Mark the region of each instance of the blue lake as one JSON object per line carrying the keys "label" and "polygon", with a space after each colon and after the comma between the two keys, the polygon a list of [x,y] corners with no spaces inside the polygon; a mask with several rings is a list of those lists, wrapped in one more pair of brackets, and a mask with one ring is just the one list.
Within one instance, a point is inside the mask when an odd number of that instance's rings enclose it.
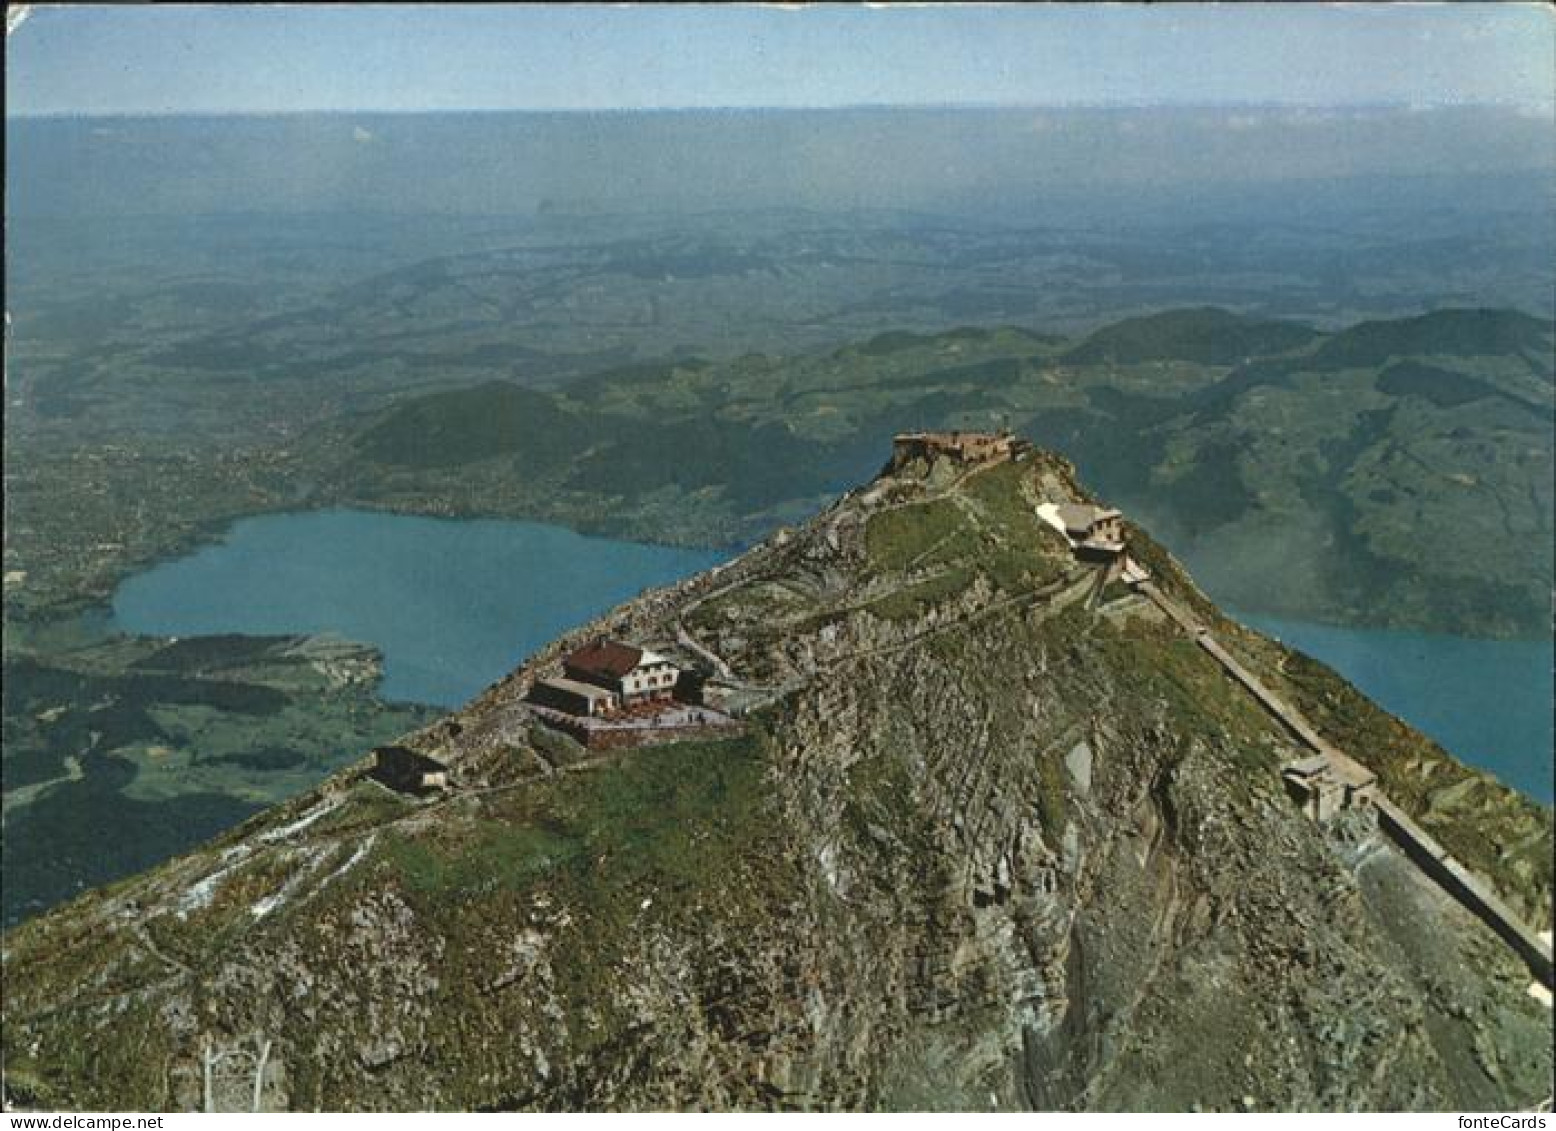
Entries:
{"label": "blue lake", "polygon": [[[580,535],[564,528],[523,521],[457,521],[343,510],[268,515],[237,522],[223,541],[126,581],[114,598],[114,624],[123,631],[162,635],[332,633],[377,645],[385,655],[385,697],[442,706],[458,706],[496,680],[549,640],[643,590],[682,579],[727,557],[720,552],[678,549]],[[1544,802],[1552,800],[1553,731],[1552,714],[1553,644],[1549,641],[1494,641],[1389,631],[1346,629],[1239,613],[1244,622],[1328,663],[1384,707],[1404,718],[1464,759]]]}
{"label": "blue lake", "polygon": [[234,523],[223,541],[127,580],[114,596],[114,625],[122,631],[160,635],[332,633],[378,646],[385,657],[384,697],[442,706],[461,705],[556,636],[649,588],[675,582],[727,558],[727,554],[588,537],[557,526],[517,521],[457,521],[339,509],[255,517]]}
{"label": "blue lake", "polygon": [[1556,668],[1556,645],[1551,641],[1473,639],[1398,631],[1352,629],[1239,613],[1238,620],[1328,664],[1382,706],[1407,721],[1467,763],[1488,770],[1501,780],[1548,804],[1553,798],[1553,765],[1556,761],[1556,726],[1553,722],[1553,672]]}

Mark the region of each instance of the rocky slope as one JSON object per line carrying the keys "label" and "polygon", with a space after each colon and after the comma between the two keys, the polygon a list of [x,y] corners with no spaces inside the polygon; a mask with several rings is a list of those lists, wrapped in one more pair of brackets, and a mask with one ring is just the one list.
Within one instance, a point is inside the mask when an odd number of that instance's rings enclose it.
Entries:
{"label": "rocky slope", "polygon": [[[10,1101],[33,1106],[343,1108],[1506,1108],[1543,1100],[1551,1083],[1551,1012],[1528,995],[1529,973],[1498,939],[1417,873],[1360,813],[1323,828],[1300,817],[1278,783],[1294,741],[1151,606],[1098,580],[1032,512],[1036,501],[1086,498],[1066,462],[1037,453],[972,475],[945,463],[900,468],[718,570],[630,603],[554,645],[462,710],[405,740],[453,762],[456,788],[428,800],[392,795],[357,768],[168,866],[80,899],[5,936],[5,1085]],[[1135,554],[1243,660],[1382,776],[1391,794],[1540,927],[1551,923],[1551,813],[1461,766],[1318,666],[1224,620],[1144,532],[1129,531]],[[531,678],[568,647],[601,630],[685,654],[692,640],[730,665],[725,699],[746,709],[743,735],[600,756],[535,726],[518,700]]]}

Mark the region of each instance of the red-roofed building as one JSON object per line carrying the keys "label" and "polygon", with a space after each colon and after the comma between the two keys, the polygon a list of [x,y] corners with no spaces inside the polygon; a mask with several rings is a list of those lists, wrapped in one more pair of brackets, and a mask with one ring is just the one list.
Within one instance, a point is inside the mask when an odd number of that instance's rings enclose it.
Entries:
{"label": "red-roofed building", "polygon": [[666,658],[648,650],[620,642],[602,639],[585,646],[564,658],[563,665],[566,678],[604,688],[614,693],[624,707],[641,702],[666,700],[672,697],[680,670]]}

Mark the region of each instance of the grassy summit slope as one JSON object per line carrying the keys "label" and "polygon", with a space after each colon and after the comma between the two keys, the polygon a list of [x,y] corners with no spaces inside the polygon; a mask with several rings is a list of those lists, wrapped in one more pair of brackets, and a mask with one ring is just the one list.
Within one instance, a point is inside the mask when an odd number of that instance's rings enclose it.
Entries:
{"label": "grassy summit slope", "polygon": [[[1293,743],[1206,655],[1136,596],[1094,595],[1096,578],[1034,514],[1035,501],[1088,499],[1065,461],[1040,453],[977,475],[944,463],[911,465],[854,490],[799,529],[779,533],[719,570],[637,599],[552,645],[462,710],[403,739],[453,760],[456,789],[421,802],[388,793],[353,769],[194,853],[28,923],[6,936],[6,1087],[12,1100],[67,1106],[199,1107],[203,1053],[228,1052],[215,1103],[283,1108],[1204,1108],[1393,1109],[1530,1105],[1549,1084],[1550,1013],[1525,994],[1528,975],[1500,941],[1429,885],[1361,818],[1315,827],[1294,811],[1277,779]],[[1166,552],[1135,528],[1130,541],[1166,591],[1197,609],[1252,668],[1304,704],[1332,740],[1370,757],[1401,801],[1539,924],[1550,925],[1551,814],[1454,761],[1317,667],[1224,620]],[[752,708],[743,736],[597,757],[526,723],[516,703],[536,671],[598,631],[669,648],[686,631],[728,662]]]}

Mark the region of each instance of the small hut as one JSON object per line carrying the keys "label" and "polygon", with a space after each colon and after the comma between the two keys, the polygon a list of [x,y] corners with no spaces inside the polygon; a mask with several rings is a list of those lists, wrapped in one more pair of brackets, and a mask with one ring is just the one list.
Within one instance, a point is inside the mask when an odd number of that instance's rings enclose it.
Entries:
{"label": "small hut", "polygon": [[374,750],[375,763],[371,773],[372,777],[398,792],[423,793],[447,789],[450,783],[449,766],[439,759],[398,745],[387,745]]}
{"label": "small hut", "polygon": [[1282,769],[1282,778],[1289,792],[1310,818],[1316,821],[1325,821],[1341,810],[1348,808],[1365,808],[1373,804],[1377,793],[1377,777],[1371,771],[1347,758],[1333,759],[1323,754],[1317,754],[1289,764]]}

